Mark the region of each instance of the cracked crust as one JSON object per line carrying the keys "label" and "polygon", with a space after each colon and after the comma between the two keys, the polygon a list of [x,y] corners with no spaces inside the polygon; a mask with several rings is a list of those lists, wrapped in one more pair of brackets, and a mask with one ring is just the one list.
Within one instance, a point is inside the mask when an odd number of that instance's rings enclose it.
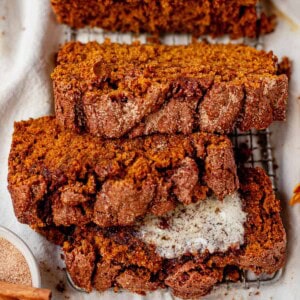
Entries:
{"label": "cracked crust", "polygon": [[[286,248],[286,234],[280,216],[280,202],[275,198],[270,180],[262,169],[241,169],[240,179],[241,183],[240,193],[243,200],[243,208],[247,213],[247,221],[245,225],[245,233],[244,244],[238,249],[234,248],[222,253],[187,254],[181,257],[169,260],[161,258],[155,251],[155,246],[145,244],[135,237],[134,231],[129,228],[116,228],[102,229],[95,227],[88,227],[78,228],[69,240],[64,245],[68,273],[76,278],[77,274],[73,274],[73,270],[80,267],[80,262],[68,259],[69,255],[72,259],[76,253],[82,246],[82,241],[87,241],[95,251],[94,274],[105,273],[106,277],[94,275],[94,288],[100,285],[101,292],[104,287],[124,288],[134,292],[142,294],[160,288],[170,287],[175,295],[184,299],[201,297],[209,293],[213,286],[228,279],[235,281],[240,279],[241,270],[251,270],[258,274],[263,273],[272,273],[281,268],[285,262]],[[82,264],[85,265],[90,256],[88,255]],[[105,267],[110,264],[111,268]]]}
{"label": "cracked crust", "polygon": [[197,130],[213,133],[228,134],[236,128],[246,131],[252,128],[265,129],[274,121],[285,120],[288,91],[288,79],[286,75],[277,75],[277,58],[272,54],[242,45],[213,45],[198,43],[185,46],[147,45],[134,44],[130,45],[113,44],[108,41],[102,44],[92,42],[85,44],[77,42],[69,43],[62,47],[58,55],[58,65],[52,74],[57,120],[62,127],[103,137],[116,138],[124,136],[134,137],[156,133],[172,134],[177,133],[189,134]]}
{"label": "cracked crust", "polygon": [[12,197],[15,213],[20,222],[29,224],[35,227],[82,225],[93,222],[103,227],[132,225],[137,219],[150,212],[160,216],[173,209],[180,202],[187,204],[205,199],[207,195],[213,192],[221,199],[237,190],[239,186],[231,141],[226,137],[203,133],[195,133],[187,136],[179,135],[170,136],[164,135],[154,135],[142,138],[113,140],[102,140],[87,134],[79,134],[63,130],[57,125],[54,117],[44,117],[39,119],[19,122],[15,123],[15,127],[9,160],[8,187]]}

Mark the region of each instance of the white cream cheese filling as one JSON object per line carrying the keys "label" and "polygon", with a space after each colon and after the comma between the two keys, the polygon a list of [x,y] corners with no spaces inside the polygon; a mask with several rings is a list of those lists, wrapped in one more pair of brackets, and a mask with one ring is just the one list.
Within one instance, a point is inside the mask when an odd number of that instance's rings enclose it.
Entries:
{"label": "white cream cheese filling", "polygon": [[244,225],[247,215],[242,208],[242,201],[238,193],[236,192],[231,195],[226,196],[223,201],[218,200],[215,196],[208,197],[207,199],[194,204],[186,205],[188,206],[180,205],[173,211],[166,214],[163,218],[151,215],[146,216],[139,228],[138,235],[145,243],[155,245],[157,253],[161,256],[169,259],[178,257],[188,252],[193,253],[197,252],[202,253],[207,250],[211,253],[218,251],[224,252],[231,247],[239,248],[244,242]]}

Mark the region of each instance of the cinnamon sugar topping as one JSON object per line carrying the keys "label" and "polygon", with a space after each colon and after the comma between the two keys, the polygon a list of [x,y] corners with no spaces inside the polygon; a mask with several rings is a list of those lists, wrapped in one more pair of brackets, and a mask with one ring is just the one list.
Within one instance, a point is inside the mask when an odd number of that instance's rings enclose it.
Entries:
{"label": "cinnamon sugar topping", "polygon": [[0,280],[2,281],[30,286],[32,285],[32,280],[30,272],[29,267],[24,257],[20,251],[11,243],[5,239],[0,237]]}

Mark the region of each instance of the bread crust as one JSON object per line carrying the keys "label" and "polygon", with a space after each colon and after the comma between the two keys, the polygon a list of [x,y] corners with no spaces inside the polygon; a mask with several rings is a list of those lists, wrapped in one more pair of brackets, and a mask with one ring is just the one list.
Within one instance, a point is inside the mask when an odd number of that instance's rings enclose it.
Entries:
{"label": "bread crust", "polygon": [[172,134],[179,133],[188,134],[199,130],[212,133],[227,134],[238,128],[243,131],[254,129],[260,130],[268,127],[272,122],[285,120],[288,92],[288,79],[286,75],[277,75],[277,58],[272,54],[241,45],[222,45],[194,44],[186,46],[144,45],[137,44],[129,45],[114,44],[107,41],[103,45],[93,42],[85,44],[74,42],[66,44],[58,53],[58,64],[52,75],[54,91],[56,118],[62,127],[79,132],[86,132],[106,138],[118,138],[124,136],[134,137],[159,133]]}
{"label": "bread crust", "polygon": [[182,203],[186,205],[205,199],[207,195],[213,192],[221,199],[237,190],[239,185],[231,141],[226,137],[203,133],[196,133],[188,135],[154,135],[142,138],[113,140],[102,140],[87,134],[77,134],[69,130],[63,130],[57,125],[54,117],[44,117],[34,120],[16,122],[9,160],[8,188],[12,197],[15,213],[20,222],[32,225],[33,227],[82,225],[92,222],[102,227],[117,226],[126,226],[134,224],[135,220],[149,213],[160,215],[174,209],[177,204]]}
{"label": "bread crust", "polygon": [[[286,251],[286,235],[280,216],[280,203],[275,197],[270,180],[262,169],[241,169],[238,180],[230,142],[226,137],[203,133],[172,136],[157,135],[129,140],[119,140],[105,141],[87,134],[79,135],[71,131],[63,131],[56,123],[54,117],[44,117],[39,119],[19,122],[16,123],[9,160],[8,188],[11,194],[16,215],[21,222],[28,224],[35,230],[57,244],[63,245],[67,268],[75,284],[89,291],[95,288],[102,291],[112,287],[116,289],[121,288],[141,294],[163,288],[170,288],[176,296],[183,298],[199,297],[208,293],[214,285],[227,279],[238,281],[241,270],[252,270],[258,274],[262,272],[271,273],[284,266]],[[154,245],[148,245],[137,237],[134,227],[126,225],[136,225],[136,211],[140,217],[149,212],[160,215],[175,208],[177,202],[187,204],[205,198],[210,191],[224,192],[218,196],[225,196],[238,188],[240,180],[239,191],[247,217],[245,224],[244,243],[238,248],[234,246],[225,252],[195,254],[187,254],[174,259],[166,259],[158,255]],[[125,210],[123,206],[114,205],[115,201],[122,204],[129,203]],[[100,206],[108,199],[106,211]],[[96,221],[95,210],[102,215]],[[145,198],[147,203],[145,212],[142,208]],[[100,197],[101,201],[98,208],[96,202]],[[172,185],[172,195],[168,192]]]}
{"label": "bread crust", "polygon": [[215,36],[221,36],[228,33],[232,38],[238,38],[244,36],[254,38],[257,34],[269,32],[274,29],[274,24],[271,19],[266,17],[263,12],[262,22],[259,22],[255,7],[257,0],[237,0],[223,1],[217,0],[213,1],[205,0],[198,1],[192,0],[188,1],[176,0],[145,1],[129,0],[116,1],[112,0],[100,1],[102,0],[51,0],[52,6],[58,21],[69,25],[76,28],[81,28],[86,26],[95,27],[99,27],[111,31],[126,32],[130,31],[135,33],[148,32],[156,35],[168,32],[186,33],[190,33],[197,37],[208,34]]}
{"label": "bread crust", "polygon": [[[183,298],[196,298],[206,295],[216,284],[227,280],[236,281],[240,279],[241,270],[251,270],[258,274],[263,273],[273,273],[282,267],[285,261],[286,253],[286,234],[280,216],[280,202],[275,198],[269,178],[262,169],[244,169],[240,174],[241,182],[240,194],[243,200],[244,211],[247,212],[247,220],[245,226],[244,244],[238,249],[230,249],[226,252],[222,253],[187,254],[175,259],[164,259],[157,254],[153,245],[148,245],[136,238],[132,229],[106,229],[102,230],[96,227],[86,227],[77,230],[69,241],[64,244],[67,269],[76,284],[81,287],[90,291],[93,287],[102,291],[110,287],[127,289],[141,294],[161,288],[171,288],[175,296]],[[91,256],[96,257],[91,264],[91,270],[87,277],[72,271],[81,265],[85,265]],[[82,261],[74,261],[73,257],[82,252],[83,243],[88,243],[90,249],[85,256],[80,256]],[[89,278],[88,284],[84,281]]]}

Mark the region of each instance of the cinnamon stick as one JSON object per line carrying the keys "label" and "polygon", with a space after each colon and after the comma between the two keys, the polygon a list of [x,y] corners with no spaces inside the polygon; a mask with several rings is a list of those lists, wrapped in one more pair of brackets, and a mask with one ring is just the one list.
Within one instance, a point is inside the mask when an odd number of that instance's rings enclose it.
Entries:
{"label": "cinnamon stick", "polygon": [[35,288],[27,286],[14,284],[1,281],[0,282],[0,299],[12,299],[16,300],[20,299],[25,300],[47,300],[51,299],[51,291],[52,290]]}
{"label": "cinnamon stick", "polygon": [[18,300],[18,299],[6,296],[1,296],[0,294],[0,300]]}

